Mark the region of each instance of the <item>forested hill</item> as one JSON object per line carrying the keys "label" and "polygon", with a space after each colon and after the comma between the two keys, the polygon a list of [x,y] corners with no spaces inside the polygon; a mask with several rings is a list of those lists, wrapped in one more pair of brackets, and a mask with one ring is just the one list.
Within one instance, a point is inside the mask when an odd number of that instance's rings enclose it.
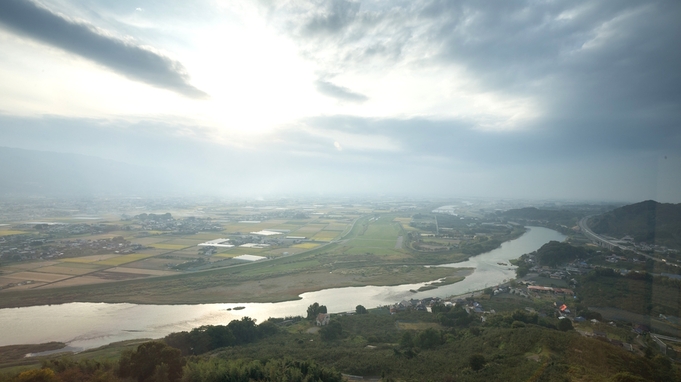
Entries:
{"label": "forested hill", "polygon": [[620,238],[629,235],[637,242],[644,242],[661,245],[673,248],[681,248],[681,204],[659,203],[655,201],[649,200],[640,203],[624,206],[590,219],[590,225],[594,232]]}
{"label": "forested hill", "polygon": [[561,220],[570,219],[576,216],[573,212],[565,210],[558,210],[538,209],[534,207],[524,207],[526,208],[514,209],[509,210],[502,213],[506,216],[510,218],[519,218],[537,220]]}
{"label": "forested hill", "polygon": [[576,247],[569,244],[555,241],[551,241],[545,244],[539,249],[531,254],[535,256],[538,264],[544,266],[544,265],[553,267],[565,264],[579,259],[583,260],[591,256],[589,252],[582,247]]}

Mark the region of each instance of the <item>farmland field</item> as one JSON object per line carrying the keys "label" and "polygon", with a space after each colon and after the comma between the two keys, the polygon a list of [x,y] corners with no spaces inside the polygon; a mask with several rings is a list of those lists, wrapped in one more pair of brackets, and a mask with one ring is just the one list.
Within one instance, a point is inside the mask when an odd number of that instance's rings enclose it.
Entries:
{"label": "farmland field", "polygon": [[23,231],[3,230],[0,230],[0,236],[5,236],[21,234],[27,233]]}
{"label": "farmland field", "polygon": [[112,258],[98,262],[98,264],[103,265],[117,266],[128,263],[144,259],[155,255],[141,254],[131,254],[119,256],[115,258]]}
{"label": "farmland field", "polygon": [[66,258],[61,260],[62,262],[79,263],[91,263],[100,261],[115,257],[120,255],[112,254],[107,254],[105,255],[97,255],[78,257],[70,258]]}
{"label": "farmland field", "polygon": [[344,231],[347,226],[347,224],[343,223],[330,223],[323,229],[326,231]]}
{"label": "farmland field", "polygon": [[[64,263],[63,264],[47,267],[41,268],[35,271],[37,272],[54,274],[67,275],[81,275],[93,272],[103,267],[99,267],[87,264],[80,264],[74,263],[70,264]],[[87,265],[87,267],[83,267],[82,265]]]}
{"label": "farmland field", "polygon": [[312,237],[313,240],[322,241],[330,241],[336,238],[340,233],[340,231],[331,231],[323,230],[318,233]]}
{"label": "farmland field", "polygon": [[19,272],[9,275],[3,276],[3,278],[10,278],[16,280],[12,282],[31,280],[42,282],[50,282],[68,277],[68,275],[47,273],[35,272]]}
{"label": "farmland field", "polygon": [[[399,236],[405,237],[405,229],[411,230],[409,215],[397,213],[373,213],[362,216],[339,209],[328,208],[336,215],[321,215],[303,219],[266,219],[267,212],[246,209],[244,220],[263,220],[258,223],[238,223],[239,218],[232,214],[227,224],[223,218],[214,223],[223,227],[222,231],[185,234],[157,231],[120,231],[130,242],[149,247],[132,254],[109,254],[59,259],[58,263],[38,262],[43,267],[26,264],[26,268],[44,276],[34,284],[52,282],[49,287],[71,286],[78,287],[59,295],[59,299],[84,298],[100,301],[142,301],[158,303],[187,301],[198,302],[240,300],[244,298],[254,301],[279,301],[297,297],[301,292],[341,286],[382,285],[431,281],[452,275],[452,269],[424,269],[419,265],[404,265],[409,263],[422,264],[457,260],[456,253],[434,254],[417,254],[405,247],[397,246]],[[235,244],[248,243],[266,243],[272,245],[264,248],[235,247],[231,248],[218,247],[212,256],[204,256],[197,244],[219,238],[230,238]],[[249,264],[230,259],[244,254],[266,256],[270,260]],[[288,231],[280,235],[256,237],[249,232],[279,229]],[[78,235],[79,241],[118,235],[119,231],[105,234]],[[304,236],[315,241],[295,244],[284,236]],[[42,287],[31,292],[37,299],[50,295]],[[3,297],[15,296],[13,292],[2,290]],[[97,284],[97,288],[87,289],[89,284]],[[10,297],[21,305],[25,302]],[[144,280],[133,280],[142,277],[151,277]],[[13,268],[3,267],[4,272]],[[26,272],[19,267],[15,271]],[[221,268],[208,270],[213,266]]]}
{"label": "farmland field", "polygon": [[43,262],[30,262],[15,264],[8,266],[2,267],[2,271],[5,273],[9,272],[13,272],[25,270],[32,270],[43,267],[53,265],[59,263],[56,261],[45,261]]}
{"label": "farmland field", "polygon": [[292,246],[296,248],[310,249],[318,247],[321,244],[313,243],[299,243],[301,244],[296,244]]}
{"label": "farmland field", "polygon": [[191,245],[177,244],[172,244],[159,243],[155,244],[151,244],[150,246],[154,248],[160,249],[175,250],[179,250],[184,249],[190,246]]}
{"label": "farmland field", "polygon": [[180,237],[182,238],[177,238],[169,240],[165,242],[160,243],[158,244],[167,245],[181,245],[185,247],[191,246],[195,246],[205,241],[205,240],[194,239],[184,238]]}

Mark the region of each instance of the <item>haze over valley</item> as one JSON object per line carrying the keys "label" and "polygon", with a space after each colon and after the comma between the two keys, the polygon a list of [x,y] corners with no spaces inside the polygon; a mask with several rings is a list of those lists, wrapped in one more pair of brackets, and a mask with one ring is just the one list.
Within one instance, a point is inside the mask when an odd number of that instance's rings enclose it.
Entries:
{"label": "haze over valley", "polygon": [[308,1],[144,1],[2,0],[0,8],[0,381],[302,381],[681,381],[681,167],[681,3],[674,1],[389,1],[320,0]]}

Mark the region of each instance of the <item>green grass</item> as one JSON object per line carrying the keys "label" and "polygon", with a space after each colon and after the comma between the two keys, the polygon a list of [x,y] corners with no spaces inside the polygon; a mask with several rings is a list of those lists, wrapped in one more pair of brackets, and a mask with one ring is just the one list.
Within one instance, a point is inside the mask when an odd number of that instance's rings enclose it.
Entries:
{"label": "green grass", "polygon": [[[79,301],[134,302],[148,303],[201,302],[220,302],[226,292],[205,293],[199,296],[197,292],[212,288],[225,289],[239,284],[277,277],[290,277],[279,281],[289,283],[307,272],[320,272],[332,264],[335,269],[362,267],[380,267],[384,266],[449,263],[464,260],[467,256],[455,252],[437,253],[422,253],[404,249],[395,249],[397,238],[404,233],[399,223],[392,221],[396,217],[405,216],[398,214],[383,214],[378,221],[369,221],[373,215],[369,215],[358,218],[353,226],[348,223],[347,232],[334,242],[300,253],[276,258],[267,261],[250,263],[224,262],[226,268],[139,280],[127,280],[114,283],[22,291],[4,292],[0,307],[10,307]],[[353,281],[352,285],[365,285],[369,283],[376,285],[393,285],[404,282],[367,276]],[[111,259],[97,263],[115,265],[153,255],[134,254]],[[232,248],[219,253],[236,255],[267,252],[273,249]],[[279,296],[258,297],[258,301],[279,301],[297,297],[286,294]],[[429,278],[424,274],[413,282],[433,281],[436,277]],[[314,285],[315,290],[325,288],[323,281]],[[281,252],[286,252],[287,248],[277,248]],[[190,257],[194,257],[195,249],[189,249],[192,253]],[[176,252],[171,256],[180,256],[181,252]],[[336,279],[336,283],[344,282]]]}

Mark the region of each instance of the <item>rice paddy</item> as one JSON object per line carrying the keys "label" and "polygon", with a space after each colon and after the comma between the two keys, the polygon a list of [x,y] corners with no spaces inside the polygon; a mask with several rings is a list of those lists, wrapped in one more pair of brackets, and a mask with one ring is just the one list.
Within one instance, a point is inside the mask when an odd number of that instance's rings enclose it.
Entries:
{"label": "rice paddy", "polygon": [[69,258],[62,259],[61,262],[76,263],[91,263],[109,259],[114,257],[121,256],[114,254],[109,254],[105,255],[96,255],[79,257]]}
{"label": "rice paddy", "polygon": [[0,230],[0,236],[5,236],[21,234],[25,234],[27,232],[22,231],[10,230]]}
{"label": "rice paddy", "polygon": [[309,243],[302,243],[293,245],[293,247],[297,248],[310,249],[318,247],[320,244],[315,243],[311,243],[307,242]]}
{"label": "rice paddy", "polygon": [[[131,242],[144,247],[131,254],[108,253],[32,263],[19,263],[1,268],[9,283],[19,283],[32,280],[32,284],[22,284],[20,288],[29,289],[39,286],[41,290],[70,285],[82,285],[107,283],[145,277],[178,275],[187,271],[202,271],[212,267],[224,267],[225,274],[234,275],[239,283],[252,281],[250,276],[262,280],[272,277],[285,277],[287,282],[293,282],[300,274],[324,274],[324,281],[329,277],[328,266],[335,263],[334,270],[353,269],[369,260],[382,263],[413,261],[412,253],[395,246],[399,236],[404,236],[411,218],[401,215],[391,214],[378,216],[374,214],[361,216],[338,209],[315,214],[303,219],[262,219],[251,223],[239,222],[239,217],[230,217],[230,222],[216,221],[224,230],[189,234],[164,231],[115,231],[93,235],[78,235],[78,240],[91,240],[122,236]],[[380,280],[370,271],[366,276],[362,274],[348,274],[336,281],[341,285],[361,285],[365,283],[389,284],[394,281],[394,275],[382,275]],[[232,248],[216,248],[212,255],[206,257],[198,244],[218,238],[231,238],[237,246]],[[264,256],[270,259],[259,264],[247,264],[231,259],[244,255]],[[281,235],[257,238],[250,233],[263,230],[280,231]],[[246,248],[239,244],[262,243],[270,244],[265,248]],[[285,236],[302,236],[312,241],[295,242]],[[414,281],[431,281],[430,276],[422,272]],[[211,279],[210,275],[196,272],[196,280]],[[6,230],[0,230],[0,235],[18,231]],[[250,210],[244,217],[253,215],[254,211]],[[343,260],[336,263],[336,256],[340,256]],[[156,283],[150,279],[150,287]],[[30,279],[26,276],[37,276]]]}
{"label": "rice paddy", "polygon": [[175,250],[179,250],[184,249],[190,246],[191,245],[177,244],[172,244],[159,243],[155,244],[151,244],[150,246],[154,248],[160,249]]}
{"label": "rice paddy", "polygon": [[134,254],[124,255],[109,259],[98,262],[99,265],[104,265],[117,266],[128,263],[141,260],[152,256],[154,255],[146,254],[136,253]]}

